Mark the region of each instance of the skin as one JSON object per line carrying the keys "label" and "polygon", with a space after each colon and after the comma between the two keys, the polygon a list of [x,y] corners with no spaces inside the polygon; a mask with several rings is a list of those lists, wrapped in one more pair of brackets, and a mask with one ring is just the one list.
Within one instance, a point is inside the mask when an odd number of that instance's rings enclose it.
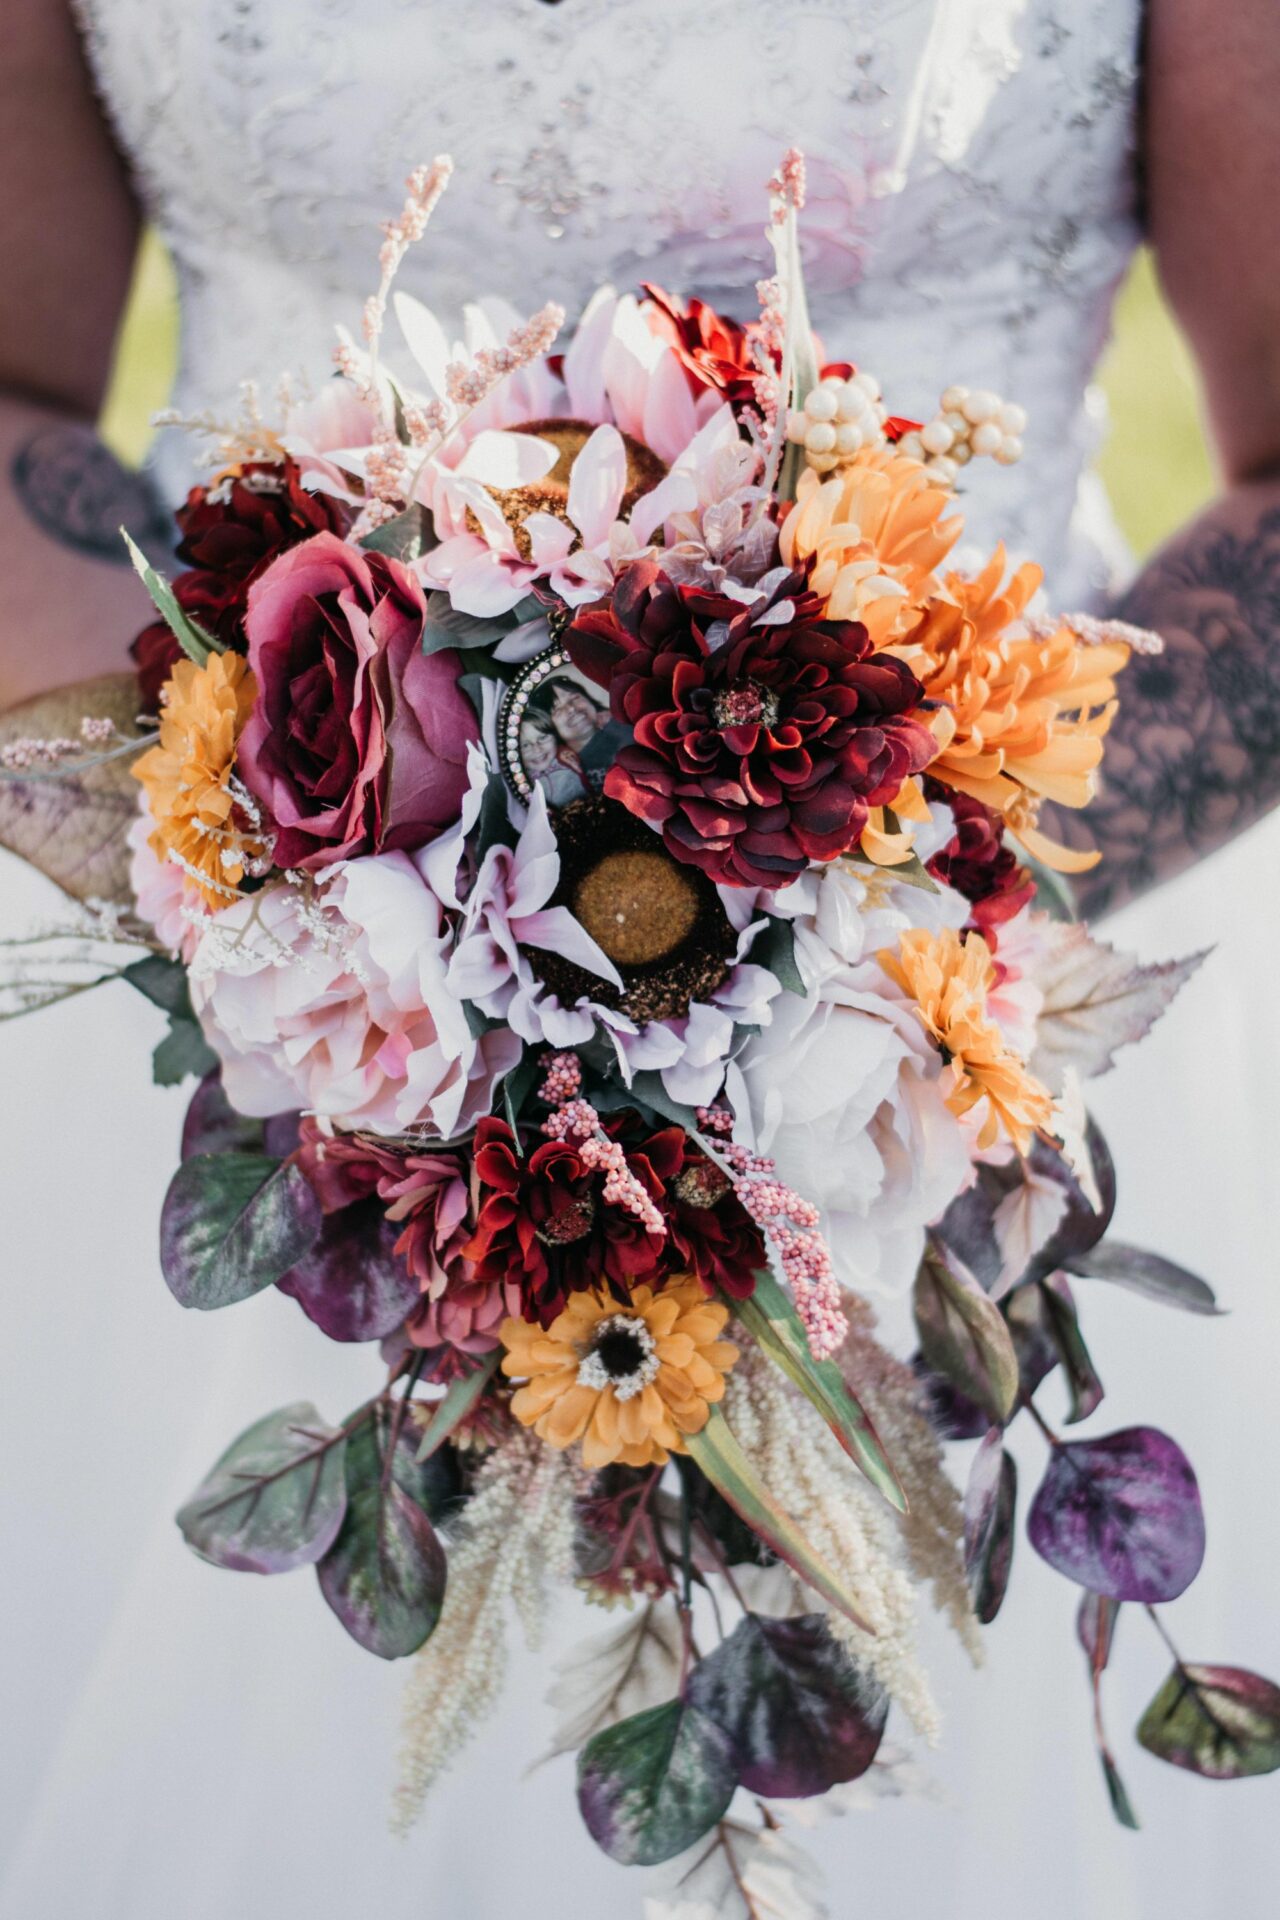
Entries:
{"label": "skin", "polygon": [[[1076,845],[1099,844],[1106,859],[1081,887],[1085,909],[1097,914],[1179,871],[1255,821],[1280,798],[1280,227],[1273,215],[1280,198],[1280,13],[1272,0],[1148,0],[1143,157],[1149,231],[1167,296],[1198,357],[1223,477],[1222,496],[1153,558],[1114,611],[1166,635],[1166,654],[1131,666],[1109,745],[1103,791],[1087,817],[1051,823]],[[0,650],[0,708],[46,687],[121,665],[144,611],[128,569],[101,557],[120,518],[147,517],[136,486],[121,472],[75,503],[75,543],[55,539],[26,503],[54,501],[84,456],[81,440],[99,409],[138,237],[139,213],[92,90],[64,0],[6,0],[0,63],[0,259],[0,557],[7,615]]]}

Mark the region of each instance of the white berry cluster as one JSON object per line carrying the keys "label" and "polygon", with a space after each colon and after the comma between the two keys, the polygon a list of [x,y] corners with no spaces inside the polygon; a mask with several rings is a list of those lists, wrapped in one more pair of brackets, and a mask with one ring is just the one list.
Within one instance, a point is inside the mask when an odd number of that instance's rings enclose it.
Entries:
{"label": "white berry cluster", "polygon": [[898,443],[900,451],[923,462],[940,480],[948,483],[955,480],[958,470],[974,457],[990,456],[1003,465],[1012,465],[1021,457],[1027,417],[1023,407],[1005,402],[991,390],[952,385],[942,394],[939,413],[919,430],[906,433]]}
{"label": "white berry cluster", "polygon": [[804,447],[807,465],[819,473],[828,473],[864,448],[884,443],[883,424],[888,414],[881,400],[879,383],[871,373],[859,372],[846,381],[841,375],[828,375],[806,397],[801,410],[792,410],[788,415],[787,436],[791,443]]}

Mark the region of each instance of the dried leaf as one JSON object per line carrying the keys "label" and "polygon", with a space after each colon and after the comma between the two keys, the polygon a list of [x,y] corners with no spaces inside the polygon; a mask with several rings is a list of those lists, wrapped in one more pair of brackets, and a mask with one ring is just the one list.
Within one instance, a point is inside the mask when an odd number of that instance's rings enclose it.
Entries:
{"label": "dried leaf", "polygon": [[675,1602],[669,1594],[639,1606],[606,1632],[586,1638],[555,1664],[556,1679],[546,1698],[558,1716],[547,1758],[579,1749],[597,1731],[671,1698],[678,1688],[682,1647],[681,1631]]}
{"label": "dried leaf", "polygon": [[1114,1066],[1114,1049],[1141,1040],[1208,954],[1206,949],[1181,960],[1144,966],[1095,938],[1081,924],[1055,927],[1049,954],[1037,970],[1036,983],[1044,994],[1031,1070],[1055,1093],[1062,1092],[1067,1069],[1074,1068],[1085,1078],[1099,1075]]}
{"label": "dried leaf", "polygon": [[714,1835],[671,1864],[671,1890],[645,1898],[643,1920],[828,1920],[821,1874],[813,1860],[778,1830],[749,1827],[736,1821],[722,1821]]}
{"label": "dried leaf", "polygon": [[1001,1259],[1001,1270],[991,1296],[999,1300],[1018,1283],[1031,1264],[1034,1257],[1049,1241],[1067,1211],[1068,1199],[1064,1186],[1026,1165],[1023,1181],[1009,1192],[995,1208],[992,1224]]}
{"label": "dried leaf", "polygon": [[[102,899],[119,904],[129,904],[127,833],[137,815],[139,787],[130,772],[132,758],[122,756],[55,777],[6,777],[0,781],[0,845],[20,856],[76,900]],[[0,719],[0,745],[21,738],[76,738],[84,717],[111,719],[128,738],[137,733],[138,689],[132,674],[115,674],[55,690],[7,711]]]}
{"label": "dried leaf", "polygon": [[1009,1331],[998,1307],[958,1261],[947,1262],[931,1245],[926,1251],[916,1279],[913,1302],[916,1325],[925,1362],[951,1385],[980,1405],[993,1420],[1003,1423],[1011,1416],[1019,1392],[1019,1367]]}

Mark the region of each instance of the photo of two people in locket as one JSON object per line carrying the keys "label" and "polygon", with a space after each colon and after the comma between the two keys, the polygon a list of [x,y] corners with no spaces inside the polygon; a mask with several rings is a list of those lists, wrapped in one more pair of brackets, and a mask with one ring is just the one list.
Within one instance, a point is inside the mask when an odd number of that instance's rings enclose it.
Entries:
{"label": "photo of two people in locket", "polygon": [[571,666],[549,677],[532,691],[520,724],[519,747],[520,762],[529,781],[542,787],[549,805],[556,808],[601,793],[606,773],[617,752],[628,738],[628,729],[613,718]]}

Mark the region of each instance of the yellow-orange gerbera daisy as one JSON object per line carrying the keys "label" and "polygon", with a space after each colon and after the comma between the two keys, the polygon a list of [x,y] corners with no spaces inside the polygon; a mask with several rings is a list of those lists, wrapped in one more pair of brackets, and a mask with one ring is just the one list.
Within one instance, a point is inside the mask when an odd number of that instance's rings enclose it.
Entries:
{"label": "yellow-orange gerbera daisy", "polygon": [[990,1104],[978,1139],[983,1150],[995,1145],[1002,1125],[1019,1152],[1026,1154],[1036,1130],[1051,1125],[1053,1111],[1051,1095],[1007,1044],[987,1010],[987,996],[996,982],[996,966],[984,938],[973,933],[963,940],[955,929],[947,928],[935,934],[919,928],[902,934],[898,953],[886,949],[877,955],[884,970],[913,999],[924,1026],[943,1051],[953,1083],[945,1098],[952,1111],[963,1116],[985,1099]]}
{"label": "yellow-orange gerbera daisy", "polygon": [[796,502],[781,528],[781,554],[790,567],[812,565],[808,586],[824,599],[827,618],[862,621],[877,649],[905,636],[917,621],[920,607],[939,589],[938,572],[962,531],[961,517],[942,518],[954,501],[948,491],[931,479],[923,464],[887,449],[865,449],[825,482],[811,469],[800,477]]}
{"label": "yellow-orange gerbera daisy", "polygon": [[726,1306],[709,1300],[695,1277],[679,1275],[658,1292],[639,1285],[624,1305],[605,1289],[576,1292],[548,1329],[511,1317],[502,1324],[503,1373],[526,1382],[513,1396],[512,1412],[551,1446],[563,1450],[581,1439],[583,1464],[594,1469],[616,1462],[638,1467],[666,1464],[669,1454],[687,1452],[684,1436],[703,1430],[711,1404],[722,1399],[725,1375],[738,1358],[738,1347],[719,1338],[729,1316]]}
{"label": "yellow-orange gerbera daisy", "polygon": [[1027,623],[1022,617],[1042,578],[1039,567],[1024,564],[1004,586],[1005,553],[999,546],[986,569],[972,580],[949,573],[942,590],[927,602],[912,633],[891,649],[915,671],[930,698],[941,704],[933,723],[941,751],[928,770],[934,778],[980,800],[997,811],[1031,854],[1061,871],[1083,871],[1097,862],[1097,854],[1071,854],[1037,831],[1036,814],[1042,799],[1079,809],[1092,799],[1104,741],[1117,707],[1115,678],[1129,660],[1131,647],[1117,640],[1086,646],[1067,624]]}
{"label": "yellow-orange gerbera daisy", "polygon": [[211,653],[203,667],[190,660],[179,660],[165,689],[158,743],[139,759],[132,770],[145,789],[154,826],[150,844],[161,860],[176,858],[206,905],[218,909],[234,898],[245,871],[245,859],[259,850],[256,841],[248,847],[232,825],[234,802],[229,783],[237,742],[254,704],[256,688],[244,658],[230,651]]}

